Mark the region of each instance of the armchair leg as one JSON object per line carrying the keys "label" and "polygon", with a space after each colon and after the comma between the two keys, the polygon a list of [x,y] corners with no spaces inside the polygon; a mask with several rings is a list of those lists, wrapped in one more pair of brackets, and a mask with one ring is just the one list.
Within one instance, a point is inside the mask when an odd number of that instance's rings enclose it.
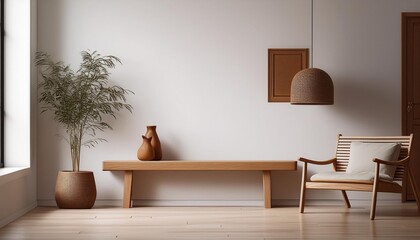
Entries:
{"label": "armchair leg", "polygon": [[376,206],[377,196],[377,192],[375,188],[374,191],[372,193],[372,199],[371,208],[370,219],[373,220],[374,220],[376,211]]}
{"label": "armchair leg", "polygon": [[300,207],[299,209],[300,213],[304,213],[305,201],[305,193],[306,191],[305,186],[302,186],[300,198]]}
{"label": "armchair leg", "polygon": [[351,205],[346,192],[345,190],[341,190],[341,192],[345,202],[347,208],[351,208]]}
{"label": "armchair leg", "polygon": [[375,173],[373,189],[372,196],[371,208],[370,217],[371,220],[374,220],[375,216],[376,209],[377,193],[379,178],[379,171],[380,167],[379,163],[376,163],[375,168]]}
{"label": "armchair leg", "polygon": [[300,213],[303,213],[304,211],[305,200],[306,188],[306,183],[307,167],[307,163],[305,162],[303,166],[302,175],[302,182],[301,189],[300,202],[299,209]]}

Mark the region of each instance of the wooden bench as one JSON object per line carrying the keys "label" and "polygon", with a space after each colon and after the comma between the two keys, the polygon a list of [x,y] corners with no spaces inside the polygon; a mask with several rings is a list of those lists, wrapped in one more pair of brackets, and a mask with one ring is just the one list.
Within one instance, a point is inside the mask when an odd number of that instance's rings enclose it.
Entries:
{"label": "wooden bench", "polygon": [[264,208],[271,208],[271,171],[276,170],[287,170],[296,171],[297,167],[297,161],[271,161],[267,160],[243,161],[236,160],[228,161],[194,161],[176,160],[154,161],[141,161],[137,160],[125,161],[103,161],[103,171],[124,171],[124,182],[123,205],[124,208],[128,208],[132,207],[132,203],[133,171],[168,171],[166,170],[175,171],[262,171],[263,181]]}

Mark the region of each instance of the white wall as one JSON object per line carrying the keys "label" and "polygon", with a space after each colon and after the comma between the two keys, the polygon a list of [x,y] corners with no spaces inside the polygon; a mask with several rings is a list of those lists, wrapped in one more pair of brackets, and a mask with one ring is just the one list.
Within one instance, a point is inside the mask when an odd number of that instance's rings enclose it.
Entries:
{"label": "white wall", "polygon": [[[30,210],[36,206],[37,197],[36,190],[36,174],[37,170],[36,165],[36,149],[34,145],[36,129],[36,116],[30,111],[36,107],[36,73],[33,68],[31,63],[32,54],[36,48],[36,1],[26,0],[5,0],[5,26],[5,127],[5,165],[6,169],[1,169],[0,184],[0,227]],[[25,168],[25,170],[8,174],[4,174],[4,172],[10,172],[10,169],[15,167]]]}
{"label": "white wall", "polygon": [[[341,131],[345,134],[375,134],[379,135],[388,134],[401,134],[401,12],[420,12],[420,1],[412,0],[404,0],[400,1],[386,0],[365,1],[361,0],[350,1],[340,0],[316,0],[314,19],[314,66],[322,68],[327,71],[334,77],[336,99],[334,119],[343,126]],[[399,194],[381,194],[389,198],[398,198]],[[351,198],[362,196],[370,197],[370,194],[351,194]]]}
{"label": "white wall", "polygon": [[[267,103],[267,48],[311,48],[311,4],[309,0],[213,0],[145,0],[139,1],[83,0],[38,0],[38,49],[77,67],[81,50],[90,49],[120,57],[124,64],[113,71],[112,80],[137,93],[128,99],[134,107],[134,114],[120,113],[118,121],[110,120],[115,130],[102,134],[109,142],[83,152],[82,169],[93,170],[97,181],[98,200],[116,200],[122,197],[122,175],[118,173],[101,172],[102,160],[117,159],[134,159],[146,126],[155,123],[163,146],[164,158],[204,160],[211,159],[297,159],[300,155],[322,160],[333,155],[337,133],[375,135],[400,134],[400,11],[420,11],[420,2],[413,1],[376,0],[372,1],[316,0],[314,18],[314,66],[322,68],[332,75],[336,92],[336,104],[332,106],[294,106],[284,103]],[[260,174],[252,172],[154,172],[136,175],[134,198],[144,200],[179,201],[236,201],[258,202],[262,200]],[[38,117],[38,200],[43,201],[52,200],[57,170],[71,168],[67,143],[54,135],[61,130],[47,114]],[[300,183],[300,168],[298,172],[275,172],[273,179],[273,198],[278,199],[297,199]],[[339,195],[318,192],[308,194],[312,199]]]}

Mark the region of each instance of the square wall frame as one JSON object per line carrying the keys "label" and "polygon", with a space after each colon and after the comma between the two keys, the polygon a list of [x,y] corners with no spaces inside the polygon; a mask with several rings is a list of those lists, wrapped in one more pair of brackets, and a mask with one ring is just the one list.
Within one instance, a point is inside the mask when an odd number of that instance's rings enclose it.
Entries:
{"label": "square wall frame", "polygon": [[308,68],[308,64],[309,48],[293,48],[289,49],[281,48],[269,48],[268,51],[268,102],[290,102],[290,91],[291,83],[293,78],[296,73],[303,69]]}

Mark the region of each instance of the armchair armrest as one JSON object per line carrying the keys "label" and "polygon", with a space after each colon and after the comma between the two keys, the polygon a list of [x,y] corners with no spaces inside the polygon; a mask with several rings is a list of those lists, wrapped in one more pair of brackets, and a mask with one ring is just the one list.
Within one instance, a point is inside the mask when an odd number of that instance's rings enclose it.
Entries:
{"label": "armchair armrest", "polygon": [[328,160],[325,160],[321,161],[308,159],[301,157],[300,156],[299,161],[306,163],[314,164],[317,165],[321,165],[334,164],[337,160],[337,158],[333,158]]}
{"label": "armchair armrest", "polygon": [[373,159],[373,162],[387,165],[394,166],[404,165],[409,162],[410,157],[407,157],[400,160],[396,161],[387,161],[376,158]]}

